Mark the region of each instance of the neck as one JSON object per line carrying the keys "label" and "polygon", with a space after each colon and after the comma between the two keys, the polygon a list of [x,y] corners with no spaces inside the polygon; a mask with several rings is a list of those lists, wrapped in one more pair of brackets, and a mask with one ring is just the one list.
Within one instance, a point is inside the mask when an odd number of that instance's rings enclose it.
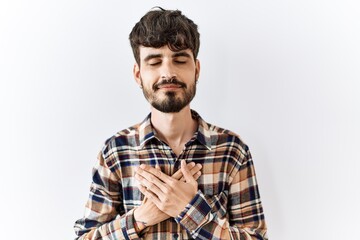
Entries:
{"label": "neck", "polygon": [[151,113],[151,120],[152,124],[156,131],[157,135],[160,139],[164,141],[175,151],[175,149],[183,148],[184,144],[190,140],[197,129],[197,121],[192,118],[191,113],[190,106],[185,106],[180,112],[176,113],[164,113],[152,108]]}

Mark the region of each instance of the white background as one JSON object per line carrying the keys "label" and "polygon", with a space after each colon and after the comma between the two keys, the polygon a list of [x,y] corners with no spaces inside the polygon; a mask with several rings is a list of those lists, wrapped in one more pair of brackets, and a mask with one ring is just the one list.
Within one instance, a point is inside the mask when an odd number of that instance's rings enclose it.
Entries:
{"label": "white background", "polygon": [[255,164],[270,237],[275,240],[326,239],[359,239],[360,165],[359,143],[360,127],[360,4],[358,0],[222,1],[100,1],[90,0],[34,1],[0,0],[0,113],[1,178],[0,217],[1,239],[71,239],[75,237],[72,226],[75,220],[82,217],[91,179],[91,171],[103,142],[117,131],[141,121],[149,113],[149,107],[132,77],[133,58],[127,37],[134,24],[152,7],[157,5],[171,9],[179,9],[198,24],[201,35],[200,59],[202,68],[197,95],[191,106],[207,121],[238,132],[251,149]]}

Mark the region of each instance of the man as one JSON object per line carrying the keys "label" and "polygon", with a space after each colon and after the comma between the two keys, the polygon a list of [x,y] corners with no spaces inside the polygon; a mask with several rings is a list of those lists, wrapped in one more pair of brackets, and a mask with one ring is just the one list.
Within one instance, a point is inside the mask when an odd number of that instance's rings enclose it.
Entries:
{"label": "man", "polygon": [[236,134],[205,122],[189,105],[195,94],[200,71],[200,64],[197,58],[199,47],[199,35],[196,25],[179,11],[164,10],[160,8],[149,12],[135,25],[130,34],[130,40],[136,62],[133,71],[136,82],[142,90],[145,97],[151,105],[151,114],[141,123],[119,132],[107,140],[98,158],[99,160],[93,171],[93,179],[84,217],[76,222],[75,229],[78,239],[266,239],[266,227],[252,159],[248,148]]}

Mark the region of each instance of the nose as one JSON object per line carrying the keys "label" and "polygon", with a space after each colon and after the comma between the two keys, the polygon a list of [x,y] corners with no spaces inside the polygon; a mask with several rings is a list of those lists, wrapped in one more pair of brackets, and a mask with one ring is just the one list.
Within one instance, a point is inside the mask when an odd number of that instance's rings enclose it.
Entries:
{"label": "nose", "polygon": [[171,61],[164,61],[161,68],[161,72],[160,74],[162,79],[170,79],[175,78],[177,77],[175,69]]}

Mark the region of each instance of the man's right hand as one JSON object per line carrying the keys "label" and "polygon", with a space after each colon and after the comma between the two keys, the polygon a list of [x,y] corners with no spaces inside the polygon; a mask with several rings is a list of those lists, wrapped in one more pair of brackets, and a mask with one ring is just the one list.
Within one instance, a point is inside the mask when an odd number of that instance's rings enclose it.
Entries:
{"label": "man's right hand", "polygon": [[[146,227],[154,225],[163,221],[171,217],[157,208],[157,207],[152,201],[148,201],[145,197],[142,204],[134,210],[134,214],[135,226],[137,232],[139,233]],[[187,164],[187,168],[191,169],[191,173],[196,181],[201,175],[200,171],[202,167],[201,164],[196,164],[193,162]],[[174,173],[171,177],[177,180],[185,181],[180,168],[178,171]]]}

